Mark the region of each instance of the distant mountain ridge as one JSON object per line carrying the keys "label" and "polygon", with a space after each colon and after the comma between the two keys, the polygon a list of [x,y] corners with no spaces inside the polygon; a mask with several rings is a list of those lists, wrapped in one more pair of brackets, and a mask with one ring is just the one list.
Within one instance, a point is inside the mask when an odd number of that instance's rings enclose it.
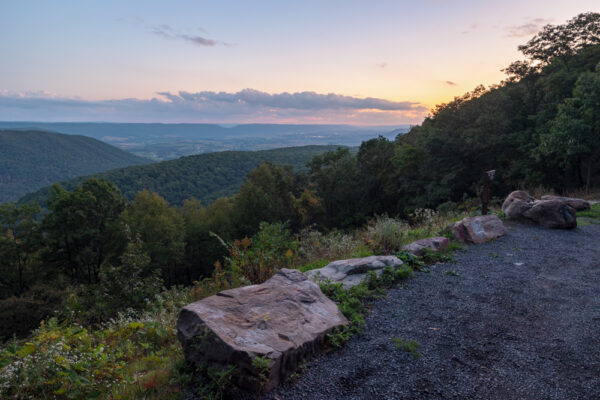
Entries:
{"label": "distant mountain ridge", "polygon": [[[185,199],[194,197],[206,205],[221,197],[234,195],[239,189],[248,173],[265,161],[280,165],[290,165],[296,170],[303,170],[313,157],[340,147],[336,145],[329,146],[309,146],[285,148],[257,151],[231,151],[208,153],[150,164],[127,167],[88,176],[82,176],[60,183],[67,189],[73,189],[91,177],[105,179],[116,185],[126,198],[133,199],[139,190],[146,189],[156,192],[172,204],[181,205]],[[50,192],[50,187],[46,187],[20,198],[19,202],[37,201],[41,203],[45,202]]]}
{"label": "distant mountain ridge", "polygon": [[137,165],[151,162],[150,160],[137,156],[90,137],[37,131],[26,131],[0,130],[0,203],[15,201],[27,193],[48,185],[74,177],[132,165]]}
{"label": "distant mountain ridge", "polygon": [[91,122],[50,123],[44,122],[8,122],[0,121],[0,129],[32,129],[45,130],[71,134],[80,134],[96,138],[119,148],[156,161],[168,160],[188,155],[231,150],[260,150],[311,145],[342,145],[352,147],[360,145],[364,141],[382,135],[389,139],[394,139],[396,134],[408,132],[409,125],[379,126],[367,126],[303,124],[252,124],[224,125],[200,123],[113,123]]}

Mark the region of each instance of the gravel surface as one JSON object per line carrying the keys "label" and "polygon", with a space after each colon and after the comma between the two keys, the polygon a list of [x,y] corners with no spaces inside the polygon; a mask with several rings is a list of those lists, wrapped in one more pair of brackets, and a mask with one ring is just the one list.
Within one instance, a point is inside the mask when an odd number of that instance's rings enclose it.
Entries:
{"label": "gravel surface", "polygon": [[[263,398],[270,399],[567,399],[600,399],[600,225],[588,225],[571,231],[546,229],[533,226],[510,225],[508,235],[492,242],[470,247],[456,254],[456,263],[433,265],[430,273],[419,273],[407,283],[389,291],[386,298],[374,303],[363,334],[355,337],[340,350],[324,355],[310,363],[310,369],[294,383],[281,386]],[[391,338],[414,339],[421,345],[419,359],[405,351],[394,346]],[[448,270],[455,270],[460,276],[447,275]]]}

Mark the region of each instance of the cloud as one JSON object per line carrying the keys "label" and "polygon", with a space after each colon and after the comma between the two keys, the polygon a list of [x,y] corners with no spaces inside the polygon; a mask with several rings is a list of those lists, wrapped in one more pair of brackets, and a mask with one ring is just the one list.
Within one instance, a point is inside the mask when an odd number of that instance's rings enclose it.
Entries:
{"label": "cloud", "polygon": [[62,97],[51,94],[13,93],[0,90],[0,120],[74,121],[137,122],[211,122],[234,123],[253,122],[276,123],[351,123],[370,124],[420,122],[428,110],[426,106],[417,102],[405,101],[394,101],[372,97],[362,98],[332,93],[324,94],[313,92],[280,93],[272,94],[252,89],[246,89],[235,93],[206,91],[192,93],[183,91],[175,93],[167,92],[159,92],[157,97],[148,100],[135,98],[94,101]]}
{"label": "cloud", "polygon": [[446,83],[446,84],[450,86],[456,86],[456,83],[452,81],[448,80],[444,82]]}
{"label": "cloud", "polygon": [[536,18],[528,18],[523,24],[519,25],[514,25],[506,27],[507,35],[509,37],[526,37],[534,35],[540,31],[542,27],[552,22],[552,19]]}
{"label": "cloud", "polygon": [[478,29],[479,28],[478,24],[471,24],[466,30],[462,31],[461,30],[461,34],[469,34],[474,31]]}
{"label": "cloud", "polygon": [[378,67],[382,69],[384,69],[388,67],[388,63],[387,62],[384,62],[377,64]]}
{"label": "cloud", "polygon": [[[149,26],[148,28],[154,35],[160,36],[167,39],[180,40],[186,41],[199,46],[208,47],[212,47],[218,44],[224,44],[226,43],[221,43],[203,36],[186,34],[177,31],[169,25],[165,24],[161,24],[163,25]],[[202,27],[197,29],[202,32],[206,32]]]}

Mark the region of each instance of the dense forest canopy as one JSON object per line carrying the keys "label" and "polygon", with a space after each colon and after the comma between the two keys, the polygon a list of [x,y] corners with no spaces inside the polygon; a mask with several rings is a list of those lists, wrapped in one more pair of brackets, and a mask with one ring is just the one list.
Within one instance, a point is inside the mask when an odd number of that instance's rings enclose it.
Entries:
{"label": "dense forest canopy", "polygon": [[[478,194],[483,171],[496,169],[491,194],[501,197],[514,189],[541,185],[561,193],[597,185],[600,166],[600,50],[598,24],[600,13],[582,14],[561,26],[548,26],[522,49],[527,59],[508,68],[509,78],[490,88],[481,87],[435,108],[424,122],[392,141],[382,137],[364,142],[356,154],[342,148],[311,156],[306,172],[265,162],[255,155],[240,153],[233,158],[249,172],[237,194],[208,203],[196,199],[205,193],[188,181],[194,174],[212,175],[213,170],[235,168],[220,163],[219,155],[196,157],[216,157],[201,170],[193,165],[194,157],[183,158],[179,163],[163,163],[112,172],[113,183],[101,179],[79,180],[67,189],[55,186],[49,190],[48,213],[36,219],[39,208],[37,204],[0,205],[0,324],[2,336],[26,332],[61,302],[68,301],[85,311],[89,322],[103,321],[120,309],[139,305],[162,285],[187,284],[207,276],[221,277],[219,266],[229,252],[223,243],[241,239],[235,246],[275,246],[282,240],[290,241],[290,234],[308,227],[323,231],[350,230],[365,224],[372,217],[385,214],[405,218],[419,208],[447,209]],[[281,152],[278,160],[293,163],[306,159],[306,153],[294,160],[292,149]],[[241,168],[223,175],[232,182],[213,182],[213,187],[231,187]],[[549,51],[546,42],[555,35],[565,41],[561,46]],[[163,195],[150,182],[159,182]],[[119,185],[118,174],[128,178]],[[515,65],[527,67],[516,70]]]}
{"label": "dense forest canopy", "polygon": [[149,163],[150,161],[119,149],[95,139],[78,135],[69,135],[47,132],[31,131],[0,130],[0,203],[17,200],[27,193],[48,185],[74,177],[132,165]]}
{"label": "dense forest canopy", "polygon": [[[338,146],[330,145],[328,146],[306,146],[257,151],[230,151],[200,154],[157,163],[121,168],[88,176],[81,176],[60,183],[64,188],[72,190],[90,178],[104,179],[116,185],[127,199],[132,200],[140,190],[146,189],[159,194],[172,204],[181,205],[188,198],[195,198],[207,205],[220,197],[231,196],[237,192],[242,184],[246,175],[264,161],[282,165],[291,165],[297,170],[305,170],[308,162],[315,156],[330,150],[335,150]],[[20,202],[24,203],[32,201],[44,203],[51,191],[49,186],[23,197]]]}

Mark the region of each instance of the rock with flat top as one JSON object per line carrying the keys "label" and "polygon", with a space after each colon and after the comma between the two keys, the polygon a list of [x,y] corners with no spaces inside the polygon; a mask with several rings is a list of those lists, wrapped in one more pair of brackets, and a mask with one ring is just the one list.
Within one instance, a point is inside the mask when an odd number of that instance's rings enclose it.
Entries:
{"label": "rock with flat top", "polygon": [[478,243],[488,242],[506,234],[507,231],[502,222],[497,216],[492,214],[465,218],[462,220],[452,224],[447,228],[452,234],[454,239],[461,242]]}
{"label": "rock with flat top", "polygon": [[389,267],[396,268],[404,263],[395,256],[369,256],[371,257],[348,259],[335,261],[322,268],[309,271],[305,274],[314,280],[319,281],[329,280],[334,283],[342,283],[345,288],[351,287],[359,284],[366,276],[367,272],[374,271],[380,275],[385,267]]}
{"label": "rock with flat top", "polygon": [[583,199],[567,197],[556,196],[550,195],[545,195],[541,197],[541,200],[557,200],[562,202],[568,205],[577,211],[585,211],[590,209],[590,202]]}
{"label": "rock with flat top", "polygon": [[[335,303],[324,295],[317,284],[297,270],[283,269],[264,283],[223,291],[218,294],[190,304],[181,310],[177,324],[177,335],[183,347],[185,358],[198,367],[213,367],[223,370],[229,366],[235,366],[232,382],[243,388],[254,391],[269,390],[284,380],[297,369],[298,365],[304,362],[321,349],[327,334],[336,327],[346,325],[348,321],[339,310]],[[268,360],[265,382],[261,380],[259,371],[252,367],[252,360],[258,356]]]}
{"label": "rock with flat top", "polygon": [[412,253],[417,256],[419,256],[427,249],[433,252],[439,252],[445,250],[450,243],[449,239],[445,237],[431,237],[415,241],[409,244],[402,247],[402,250],[408,251]]}

